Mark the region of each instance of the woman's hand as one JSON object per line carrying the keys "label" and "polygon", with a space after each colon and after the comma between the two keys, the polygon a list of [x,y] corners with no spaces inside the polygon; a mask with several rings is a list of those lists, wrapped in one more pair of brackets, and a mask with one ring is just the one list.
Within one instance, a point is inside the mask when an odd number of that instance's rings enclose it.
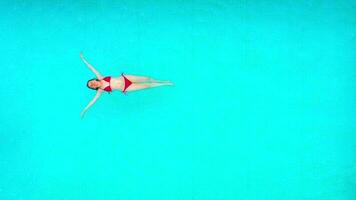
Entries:
{"label": "woman's hand", "polygon": [[83,53],[81,51],[80,56],[80,57],[82,60],[87,66],[96,76],[98,79],[102,79],[103,78],[101,74],[89,63],[88,62],[84,57]]}
{"label": "woman's hand", "polygon": [[80,115],[81,119],[83,119],[85,114],[86,110],[83,110]]}
{"label": "woman's hand", "polygon": [[96,94],[93,98],[83,110],[81,113],[81,118],[83,118],[85,113],[86,113],[86,112],[97,100],[100,96],[102,92],[102,90],[100,89],[98,89]]}

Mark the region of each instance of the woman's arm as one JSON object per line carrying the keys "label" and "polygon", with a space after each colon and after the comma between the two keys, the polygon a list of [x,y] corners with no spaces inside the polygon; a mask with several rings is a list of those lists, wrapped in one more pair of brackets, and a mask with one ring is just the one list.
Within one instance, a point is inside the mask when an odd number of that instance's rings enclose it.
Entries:
{"label": "woman's arm", "polygon": [[100,89],[98,89],[96,94],[93,98],[83,110],[81,113],[81,118],[85,117],[84,116],[84,115],[89,108],[93,105],[100,96],[102,92],[102,90]]}
{"label": "woman's arm", "polygon": [[88,63],[84,57],[82,52],[81,51],[80,56],[82,60],[87,66],[96,76],[98,79],[102,79],[102,77],[100,73],[89,63]]}

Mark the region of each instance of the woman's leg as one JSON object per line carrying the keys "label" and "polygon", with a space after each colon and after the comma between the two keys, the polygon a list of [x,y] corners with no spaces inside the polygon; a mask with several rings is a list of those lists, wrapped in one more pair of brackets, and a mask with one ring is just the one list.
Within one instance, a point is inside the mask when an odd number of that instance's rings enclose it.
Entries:
{"label": "woman's leg", "polygon": [[152,78],[143,76],[127,75],[124,76],[129,80],[134,83],[141,82],[151,82],[151,80],[154,80]]}
{"label": "woman's leg", "polygon": [[131,83],[133,84],[129,86],[126,90],[127,91],[132,91],[144,89],[156,87],[163,86],[172,85],[172,83],[168,82],[163,83],[159,83],[153,82],[155,83]]}
{"label": "woman's leg", "polygon": [[125,75],[125,77],[129,80],[134,83],[170,83],[170,81],[165,81],[155,80],[150,77],[143,76],[129,75]]}

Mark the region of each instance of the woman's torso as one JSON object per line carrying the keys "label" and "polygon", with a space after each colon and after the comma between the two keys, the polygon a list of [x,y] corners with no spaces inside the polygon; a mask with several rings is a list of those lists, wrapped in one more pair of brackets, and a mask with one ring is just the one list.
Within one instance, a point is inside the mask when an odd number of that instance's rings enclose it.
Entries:
{"label": "woman's torso", "polygon": [[100,80],[101,81],[101,85],[100,89],[104,90],[108,92],[112,91],[113,90],[123,90],[124,86],[124,81],[122,77],[123,76],[117,77],[113,77],[107,76]]}

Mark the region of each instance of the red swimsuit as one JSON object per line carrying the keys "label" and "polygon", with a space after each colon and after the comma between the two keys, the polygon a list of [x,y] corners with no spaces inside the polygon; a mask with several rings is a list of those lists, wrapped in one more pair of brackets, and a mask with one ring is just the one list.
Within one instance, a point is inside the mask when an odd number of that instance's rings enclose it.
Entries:
{"label": "red swimsuit", "polygon": [[108,77],[104,77],[103,80],[109,83],[109,86],[105,87],[104,90],[108,92],[111,92],[112,90],[110,84],[111,77],[109,75]]}
{"label": "red swimsuit", "polygon": [[[127,89],[132,83],[132,82],[123,75],[123,73],[121,74],[124,79],[124,88],[122,92],[125,93]],[[104,90],[108,92],[111,92],[112,91],[111,84],[110,86],[111,77],[109,76],[105,77],[104,76],[103,80],[109,83],[109,86],[105,87]]]}

